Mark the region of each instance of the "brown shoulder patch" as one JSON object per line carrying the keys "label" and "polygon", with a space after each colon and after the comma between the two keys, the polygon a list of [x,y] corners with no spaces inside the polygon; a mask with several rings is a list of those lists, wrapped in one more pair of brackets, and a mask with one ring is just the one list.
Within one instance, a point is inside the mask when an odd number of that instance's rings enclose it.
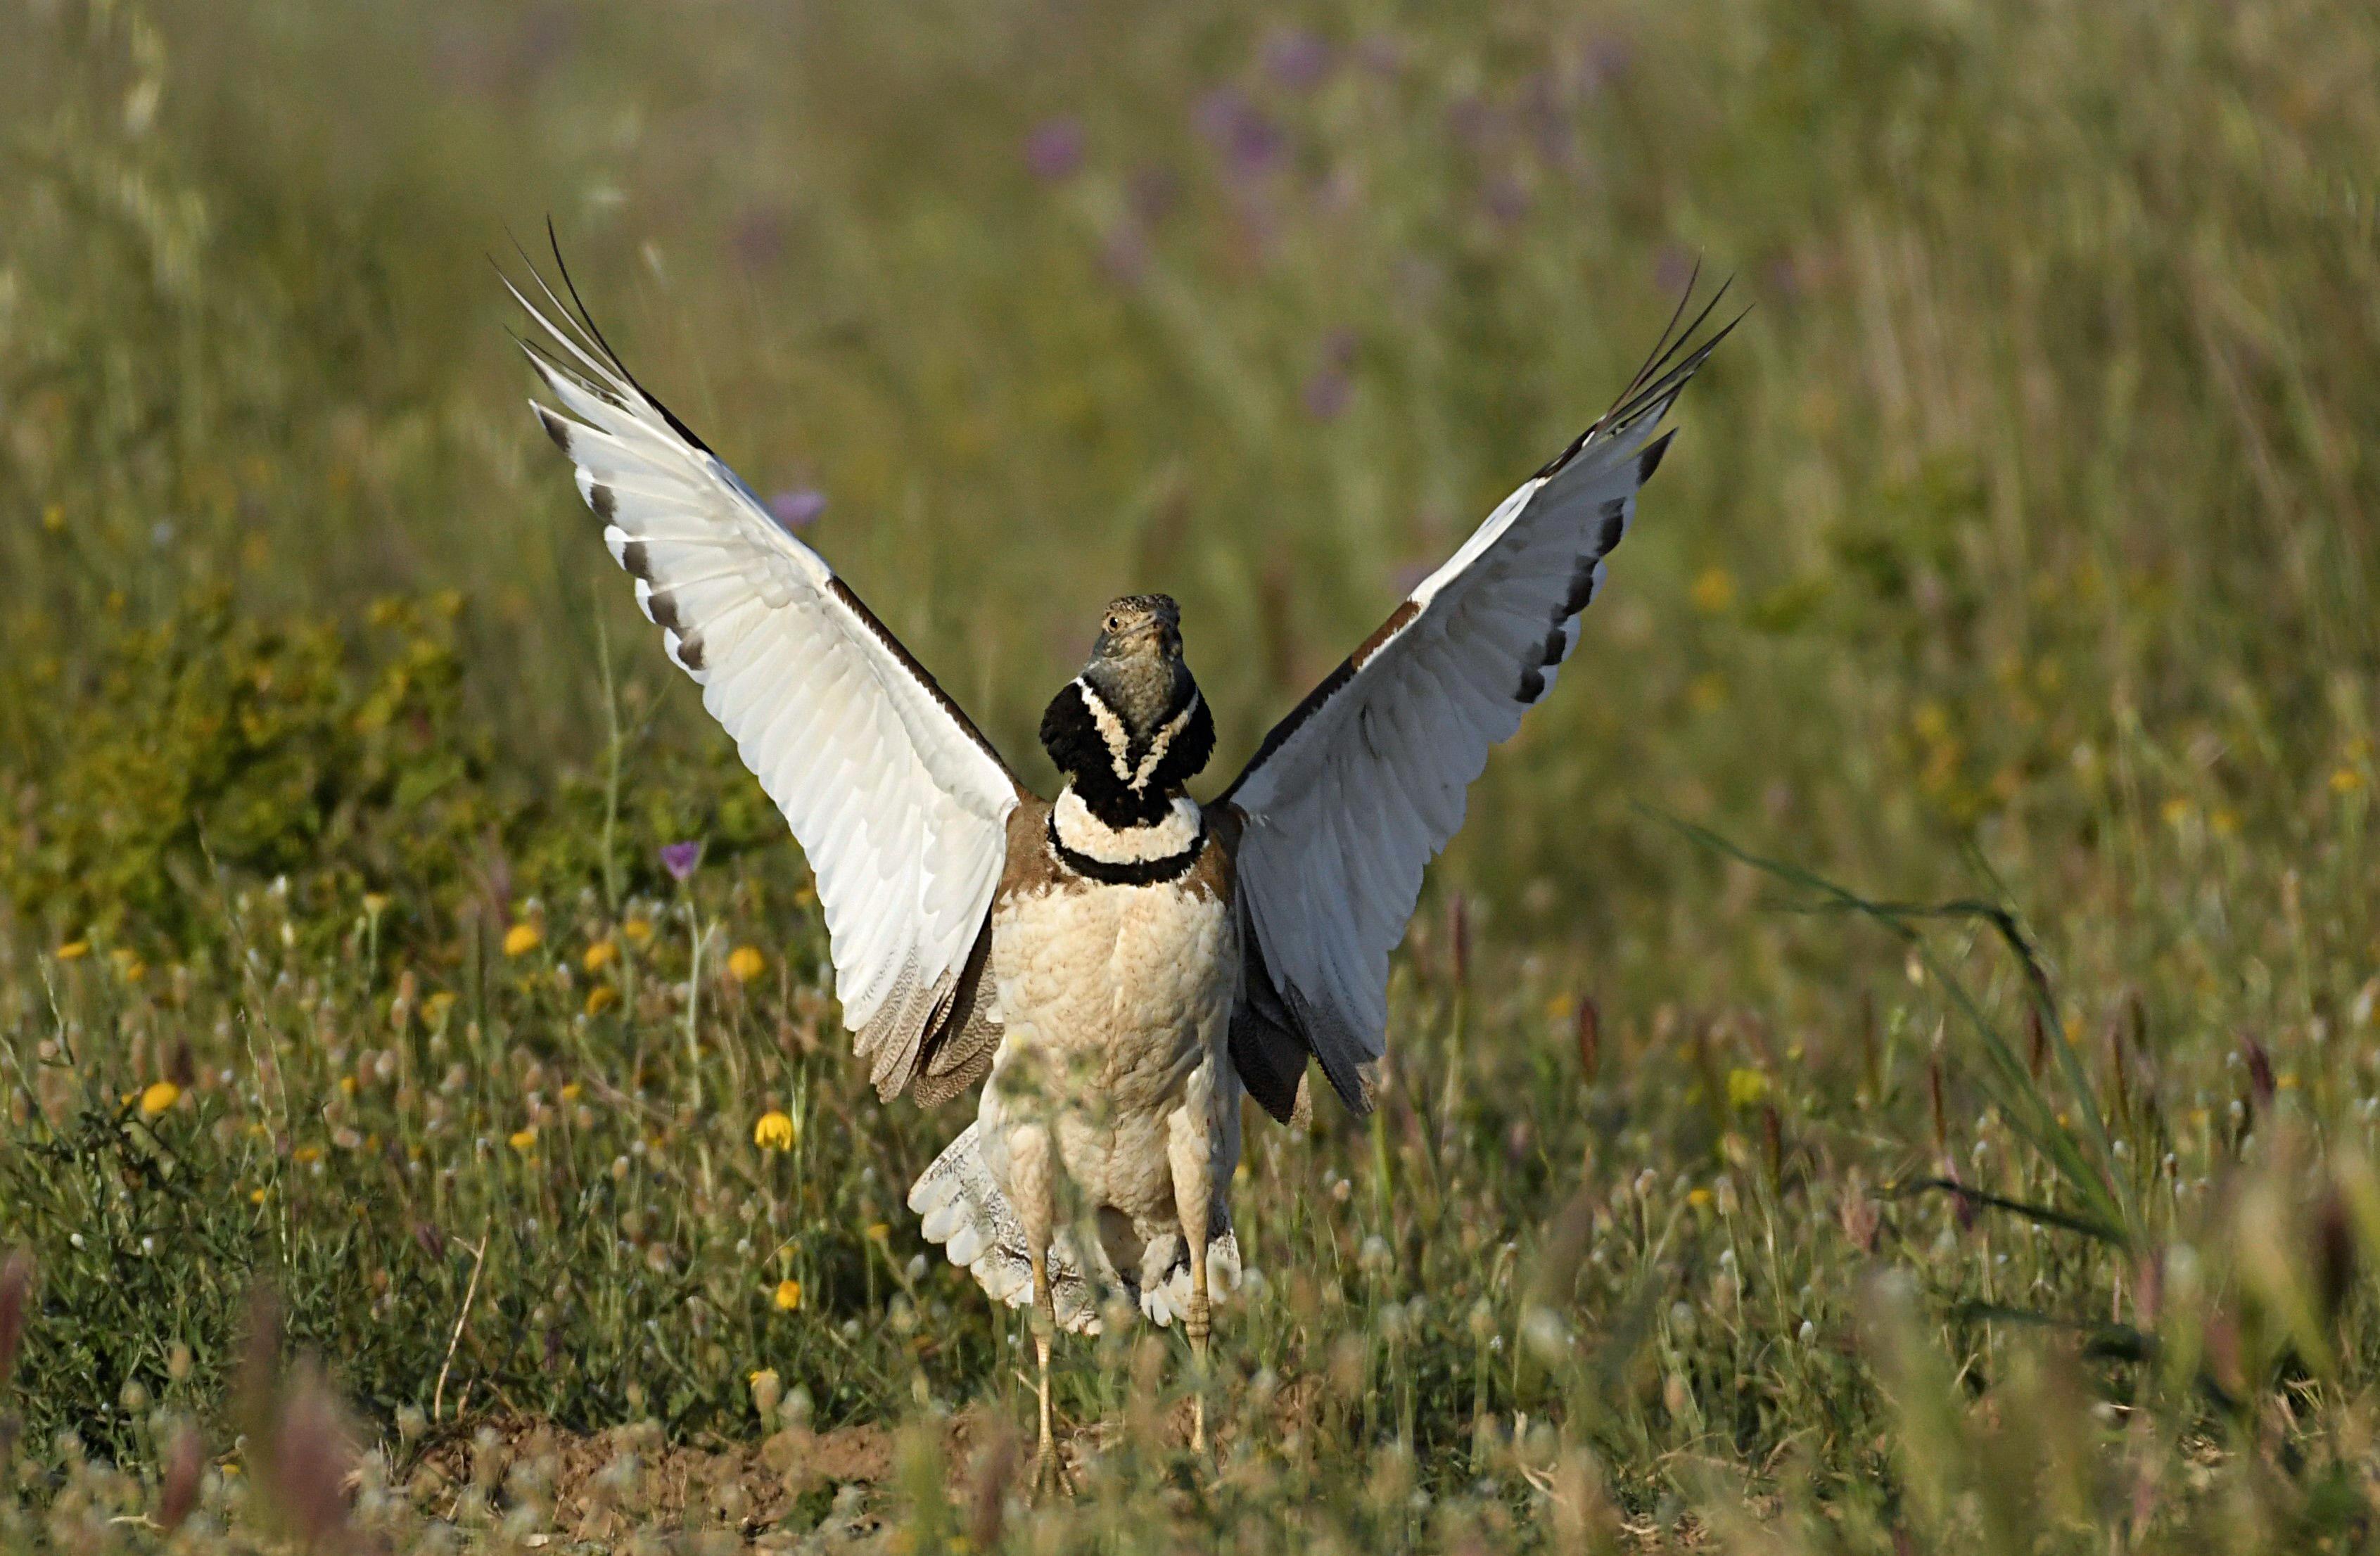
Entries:
{"label": "brown shoulder patch", "polygon": [[1201,808],[1208,841],[1188,873],[1179,882],[1184,888],[1203,898],[1219,901],[1228,906],[1234,901],[1236,876],[1236,850],[1241,833],[1242,813],[1233,806],[1220,804]]}
{"label": "brown shoulder patch", "polygon": [[1050,889],[1060,881],[1060,866],[1046,840],[1051,804],[1029,794],[1022,798],[1007,818],[1006,857],[1003,870],[995,896],[995,906],[1014,895]]}

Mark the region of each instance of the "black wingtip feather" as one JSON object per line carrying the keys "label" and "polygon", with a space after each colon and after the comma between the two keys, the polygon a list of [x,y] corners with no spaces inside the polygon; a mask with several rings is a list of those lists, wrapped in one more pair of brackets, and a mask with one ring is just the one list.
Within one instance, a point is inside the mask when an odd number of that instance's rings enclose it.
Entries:
{"label": "black wingtip feather", "polygon": [[546,224],[550,246],[556,267],[578,319],[613,367],[646,399],[677,434],[694,447],[716,457],[714,451],[628,370],[599,327],[577,289],[560,249],[553,221],[549,213]]}
{"label": "black wingtip feather", "polygon": [[1703,327],[1732,285],[1732,276],[1723,281],[1682,333],[1676,327],[1691,300],[1700,268],[1699,261],[1683,296],[1645,360],[1609,408],[1537,471],[1533,479],[1547,480],[1562,471],[1597,435],[1626,426],[1656,406],[1666,410],[1666,402],[1707,359],[1713,349],[1741,322],[1748,308],[1682,359],[1678,357]]}
{"label": "black wingtip feather", "polygon": [[1638,458],[1637,480],[1640,487],[1652,478],[1675,435],[1674,431],[1664,434],[1646,446]]}
{"label": "black wingtip feather", "polygon": [[[578,292],[561,250],[553,220],[550,214],[545,221],[550,250],[568,299],[568,307],[545,281],[538,266],[516,236],[507,233],[531,276],[572,328],[585,333],[580,344],[592,347],[662,419],[676,434],[693,447],[716,457],[715,451],[630,371],[601,329]],[[613,398],[599,385],[585,383],[583,374],[570,374],[590,392],[608,400]],[[524,346],[551,361],[533,344],[524,341]],[[497,272],[509,287],[511,280],[498,264]]]}

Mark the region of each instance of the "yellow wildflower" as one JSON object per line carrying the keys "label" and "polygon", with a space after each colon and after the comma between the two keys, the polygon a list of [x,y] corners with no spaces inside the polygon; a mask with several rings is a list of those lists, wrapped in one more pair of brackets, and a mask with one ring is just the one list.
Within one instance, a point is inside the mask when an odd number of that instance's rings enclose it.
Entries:
{"label": "yellow wildflower", "polygon": [[739,983],[748,983],[761,975],[766,966],[765,955],[757,948],[747,944],[736,948],[728,957],[727,967],[730,974]]}
{"label": "yellow wildflower", "polygon": [[2354,769],[2343,766],[2334,770],[2329,778],[2329,785],[2334,792],[2342,796],[2354,794],[2363,786],[2364,781],[2362,774]]}
{"label": "yellow wildflower", "polygon": [[565,1084],[560,1090],[560,1097],[565,1102],[577,1102],[583,1094],[583,1087],[576,1081]]}
{"label": "yellow wildflower", "polygon": [[2188,821],[2192,811],[2192,806],[2189,799],[2178,796],[2165,800],[2161,809],[2162,818],[2168,825],[2178,828]]}
{"label": "yellow wildflower", "polygon": [[607,938],[590,944],[583,954],[582,961],[583,969],[589,974],[598,973],[616,960],[618,953],[617,942]]}
{"label": "yellow wildflower", "polygon": [[765,1150],[785,1150],[791,1149],[797,1137],[797,1130],[792,1116],[782,1111],[771,1110],[760,1116],[754,1128],[755,1145]]}
{"label": "yellow wildflower", "polygon": [[890,1228],[887,1223],[880,1222],[869,1225],[865,1232],[867,1236],[870,1241],[884,1242],[889,1238]]}
{"label": "yellow wildflower", "polygon": [[1770,1090],[1769,1078],[1757,1069],[1736,1068],[1730,1071],[1727,1080],[1727,1093],[1730,1105],[1740,1109],[1755,1106],[1767,1099]]}
{"label": "yellow wildflower", "polygon": [[79,939],[61,944],[57,949],[55,954],[60,961],[73,961],[81,959],[89,954],[91,946],[87,939]]}
{"label": "yellow wildflower", "polygon": [[367,892],[362,897],[362,904],[368,915],[376,918],[385,912],[392,901],[391,895],[385,893]]}
{"label": "yellow wildflower", "polygon": [[653,927],[650,919],[642,917],[628,918],[622,926],[621,931],[624,938],[633,944],[641,948],[652,939]]}
{"label": "yellow wildflower", "polygon": [[541,942],[541,933],[533,924],[524,921],[514,925],[505,933],[503,942],[503,952],[508,957],[517,957],[535,950]]}
{"label": "yellow wildflower", "polygon": [[434,1026],[442,1022],[455,1002],[455,995],[450,991],[442,991],[431,993],[422,1005],[423,1013],[428,1021]]}
{"label": "yellow wildflower", "polygon": [[1706,569],[1697,576],[1690,589],[1690,600],[1696,609],[1707,614],[1720,614],[1729,610],[1735,602],[1737,590],[1736,581],[1725,568],[1714,566]]}
{"label": "yellow wildflower", "polygon": [[292,1154],[292,1159],[295,1163],[301,1166],[310,1165],[320,1161],[323,1155],[322,1148],[313,1145],[308,1145],[297,1149]]}
{"label": "yellow wildflower", "polygon": [[261,1206],[265,1202],[266,1197],[265,1189],[259,1187],[249,1191],[249,1199],[251,1204]]}
{"label": "yellow wildflower", "polygon": [[772,1300],[777,1309],[789,1312],[797,1310],[801,1306],[803,1292],[799,1281],[788,1278],[778,1282],[773,1291]]}
{"label": "yellow wildflower", "polygon": [[1687,1197],[1689,1205],[1697,1210],[1706,1208],[1713,1202],[1712,1191],[1706,1187],[1697,1186],[1690,1191]]}
{"label": "yellow wildflower", "polygon": [[599,985],[589,991],[585,1003],[585,1014],[590,1016],[599,1015],[615,1003],[618,997],[615,990],[608,985]]}
{"label": "yellow wildflower", "polygon": [[533,1149],[538,1137],[537,1129],[532,1125],[516,1131],[509,1137],[509,1144],[516,1152],[526,1154]]}
{"label": "yellow wildflower", "polygon": [[142,1115],[154,1118],[171,1109],[178,1100],[183,1092],[180,1086],[169,1079],[155,1081],[140,1093],[140,1106]]}

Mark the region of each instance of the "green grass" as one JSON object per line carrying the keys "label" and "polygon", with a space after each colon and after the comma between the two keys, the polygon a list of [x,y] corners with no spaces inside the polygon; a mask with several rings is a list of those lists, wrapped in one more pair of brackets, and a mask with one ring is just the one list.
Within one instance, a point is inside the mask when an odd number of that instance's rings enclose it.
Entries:
{"label": "green grass", "polygon": [[[30,1253],[29,1317],[0,1413],[0,1548],[208,1550],[364,1531],[400,1549],[751,1538],[982,1550],[2350,1550],[2375,1540],[2380,932],[2374,843],[2380,314],[2380,20],[2357,5],[1682,4],[1152,7],[360,6],[15,8],[0,27],[0,1244]],[[1220,1317],[1217,1462],[1180,1452],[1181,1342],[1139,1331],[1061,1347],[1081,1495],[1032,1513],[996,1494],[1029,1409],[1021,1328],[923,1251],[901,1195],[966,1112],[878,1106],[846,1055],[799,854],[650,638],[540,433],[492,271],[552,214],[587,297],[633,366],[762,492],[815,486],[830,504],[812,538],[1036,781],[1035,718],[1113,592],[1168,589],[1221,724],[1219,787],[1276,715],[1625,380],[1699,255],[1755,309],[1680,408],[1681,432],[1560,688],[1483,778],[1393,972],[1390,1075],[1374,1117],[1252,1127],[1235,1204],[1257,1283]],[[683,890],[655,855],[681,838],[708,849]],[[754,1143],[770,1109],[799,1121],[791,1150]]]}

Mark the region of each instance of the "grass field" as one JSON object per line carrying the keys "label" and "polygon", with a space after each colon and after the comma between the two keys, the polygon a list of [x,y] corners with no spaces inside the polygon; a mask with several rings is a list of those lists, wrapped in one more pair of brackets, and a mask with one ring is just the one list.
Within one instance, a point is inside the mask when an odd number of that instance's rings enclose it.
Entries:
{"label": "grass field", "polygon": [[[2350,1551],[2380,1546],[2380,13],[2346,0],[1971,5],[1955,0],[1132,6],[25,3],[0,10],[0,1549],[805,1549],[1087,1550]],[[1218,788],[1277,715],[1623,383],[1699,260],[1754,310],[1701,379],[1562,685],[1490,767],[1394,966],[1390,1071],[1375,1115],[1252,1124],[1235,1202],[1255,1279],[1219,1316],[1216,1456],[1184,1451],[1185,1346],[1145,1329],[1060,1347],[1075,1497],[1030,1510],[1015,1495],[1030,1345],[920,1242],[901,1194],[969,1111],[877,1105],[846,1052],[803,861],[642,621],[535,423],[493,273],[551,217],[587,298],[638,373],[808,533],[1034,782],[1050,783],[1032,727],[1111,593],[1171,590],[1221,730]]]}

